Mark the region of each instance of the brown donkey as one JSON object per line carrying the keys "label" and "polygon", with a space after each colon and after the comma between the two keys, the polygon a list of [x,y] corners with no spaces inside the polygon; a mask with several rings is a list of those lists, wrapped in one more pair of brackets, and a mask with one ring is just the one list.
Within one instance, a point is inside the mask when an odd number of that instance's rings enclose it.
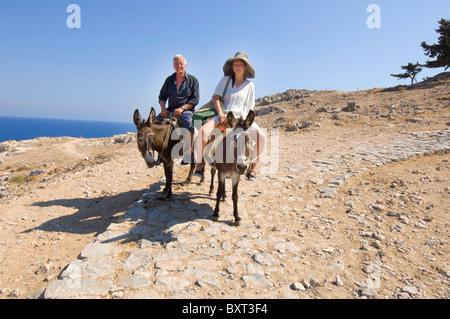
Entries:
{"label": "brown donkey", "polygon": [[[149,117],[146,121],[142,120],[138,110],[136,109],[134,113],[133,119],[137,129],[137,140],[138,148],[142,155],[149,169],[158,164],[155,155],[155,150],[159,155],[164,167],[166,181],[166,185],[163,191],[167,194],[166,198],[170,199],[172,194],[172,188],[173,170],[174,162],[172,156],[172,151],[175,145],[181,141],[177,140],[172,140],[171,137],[173,129],[172,125],[168,123],[155,121],[155,111],[153,107],[151,109]],[[190,165],[190,170],[187,179],[181,184],[189,184],[196,166],[193,160]]]}
{"label": "brown donkey", "polygon": [[[233,213],[235,220],[235,224],[239,226],[241,219],[238,213],[238,185],[240,180],[240,176],[245,174],[250,164],[250,142],[251,140],[250,133],[245,131],[252,125],[255,115],[251,109],[246,119],[236,119],[231,111],[227,115],[227,121],[230,128],[223,134],[223,138],[211,147],[205,154],[205,159],[212,167],[213,172],[216,168],[218,172],[218,186],[216,202],[213,217],[216,220],[219,216],[219,204],[225,194],[225,178],[231,178],[232,182]],[[212,174],[211,191],[213,187],[213,180],[214,174]]]}

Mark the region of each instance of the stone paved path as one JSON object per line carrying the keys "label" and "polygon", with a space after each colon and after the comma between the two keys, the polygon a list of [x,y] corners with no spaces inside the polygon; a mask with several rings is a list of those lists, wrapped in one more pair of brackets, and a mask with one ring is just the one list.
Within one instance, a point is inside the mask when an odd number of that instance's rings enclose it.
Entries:
{"label": "stone paved path", "polygon": [[[304,149],[302,159],[290,162],[282,157],[296,146],[302,151],[302,141],[280,144],[280,167],[276,174],[259,176],[256,182],[241,181],[239,207],[243,221],[240,227],[232,226],[232,204],[230,194],[221,207],[221,216],[217,222],[211,220],[215,199],[207,196],[207,185],[200,186],[195,183],[183,188],[177,186],[172,201],[159,201],[163,182],[156,183],[116,222],[112,224],[82,251],[78,259],[72,261],[59,277],[48,284],[43,296],[47,298],[278,298],[305,298],[305,289],[317,287],[328,290],[332,297],[339,284],[330,284],[342,271],[353,272],[345,265],[351,262],[347,248],[330,246],[329,237],[338,236],[343,220],[327,218],[326,214],[316,214],[321,208],[321,202],[329,200],[333,208],[337,189],[350,177],[368,169],[394,161],[400,161],[417,156],[446,153],[450,151],[450,130],[396,135],[394,139],[375,140],[371,137],[342,141],[342,150],[331,154],[325,145]],[[320,233],[317,240],[311,242],[308,235],[313,232]],[[352,297],[351,288],[337,296]],[[289,232],[285,227],[289,223]]]}

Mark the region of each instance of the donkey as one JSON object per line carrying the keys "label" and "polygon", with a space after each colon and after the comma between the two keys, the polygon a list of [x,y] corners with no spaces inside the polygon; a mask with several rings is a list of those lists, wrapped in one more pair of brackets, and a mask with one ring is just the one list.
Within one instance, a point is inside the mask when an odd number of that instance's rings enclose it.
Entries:
{"label": "donkey", "polygon": [[[137,129],[137,140],[138,148],[142,155],[149,169],[158,164],[155,155],[155,150],[159,155],[164,167],[166,181],[166,185],[163,190],[166,194],[166,198],[170,199],[172,195],[172,185],[174,161],[171,155],[173,147],[180,141],[170,139],[173,128],[170,123],[161,123],[157,121],[155,123],[155,111],[152,106],[149,117],[146,121],[142,120],[137,108],[134,113],[133,119]],[[194,161],[191,161],[189,174],[186,180],[182,184],[182,185],[190,183],[195,167]]]}
{"label": "donkey", "polygon": [[[214,210],[213,219],[217,220],[219,216],[219,205],[225,194],[225,178],[231,178],[232,182],[233,213],[236,226],[240,225],[241,218],[239,217],[237,204],[238,200],[238,185],[240,180],[240,176],[245,174],[250,164],[250,143],[251,139],[250,134],[247,130],[253,123],[255,115],[251,109],[246,119],[236,119],[231,111],[227,115],[227,121],[229,126],[228,133],[223,133],[223,138],[214,145],[216,147],[205,154],[205,160],[212,166],[212,172],[218,170],[218,188],[217,192],[216,205]],[[213,180],[214,174],[212,174],[211,190],[213,186]],[[215,154],[211,155],[213,151]]]}

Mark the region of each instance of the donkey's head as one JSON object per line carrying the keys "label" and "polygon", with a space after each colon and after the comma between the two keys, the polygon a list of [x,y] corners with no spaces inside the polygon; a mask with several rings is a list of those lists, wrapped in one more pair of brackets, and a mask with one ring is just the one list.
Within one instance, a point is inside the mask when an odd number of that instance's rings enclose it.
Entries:
{"label": "donkey's head", "polygon": [[136,109],[134,113],[133,120],[136,126],[137,130],[137,140],[138,148],[148,167],[151,168],[154,166],[156,161],[155,156],[155,142],[156,136],[151,127],[155,120],[155,111],[152,106],[149,116],[147,120],[142,120],[138,110]]}
{"label": "donkey's head", "polygon": [[255,118],[255,114],[251,109],[245,119],[236,119],[231,111],[227,115],[227,121],[229,126],[234,130],[233,137],[232,146],[234,150],[236,167],[237,171],[241,175],[245,174],[250,164],[250,140],[251,142],[250,134],[247,130],[252,124]]}

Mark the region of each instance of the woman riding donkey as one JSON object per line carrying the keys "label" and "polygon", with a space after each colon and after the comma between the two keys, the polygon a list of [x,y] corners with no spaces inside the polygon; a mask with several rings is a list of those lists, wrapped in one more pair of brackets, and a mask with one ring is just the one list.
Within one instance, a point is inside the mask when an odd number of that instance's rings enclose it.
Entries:
{"label": "woman riding donkey", "polygon": [[[248,55],[243,52],[237,52],[235,56],[227,60],[223,66],[224,76],[220,81],[217,86],[212,99],[214,108],[216,109],[218,115],[213,117],[202,126],[199,136],[201,136],[201,144],[198,140],[196,148],[197,159],[203,158],[204,151],[213,130],[221,124],[227,124],[227,113],[231,111],[235,118],[240,118],[245,119],[250,111],[254,108],[255,104],[254,84],[247,79],[255,77],[255,72],[253,67],[248,59]],[[256,150],[252,153],[253,162],[246,174],[247,180],[256,180],[256,174],[255,170],[259,157],[263,150],[267,140],[266,136],[258,125],[254,122],[248,130],[252,138],[256,143]],[[204,163],[199,163],[196,167],[196,171],[193,175],[202,176],[204,171]],[[225,112],[222,111],[221,100],[223,105]]]}

